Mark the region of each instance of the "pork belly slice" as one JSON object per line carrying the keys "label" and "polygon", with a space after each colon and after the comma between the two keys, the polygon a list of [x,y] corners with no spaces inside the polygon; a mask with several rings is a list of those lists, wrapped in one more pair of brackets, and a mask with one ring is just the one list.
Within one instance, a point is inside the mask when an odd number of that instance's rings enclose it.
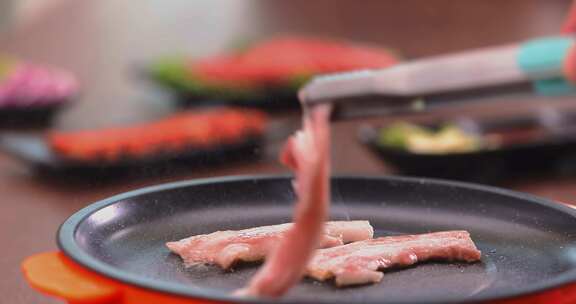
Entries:
{"label": "pork belly slice", "polygon": [[297,284],[304,275],[307,265],[317,249],[321,247],[325,233],[325,223],[328,216],[330,203],[330,124],[329,119],[331,112],[331,104],[321,104],[308,109],[304,106],[303,123],[303,128],[288,139],[281,153],[280,158],[283,164],[289,167],[294,173],[293,187],[297,196],[293,216],[294,225],[287,230],[281,239],[268,255],[264,264],[250,280],[246,286],[235,291],[234,295],[257,297],[279,297],[286,293],[290,288]]}
{"label": "pork belly slice", "polygon": [[[194,236],[175,242],[169,242],[165,245],[173,252],[181,256],[187,266],[198,264],[216,264],[223,268],[227,269],[239,261],[253,262],[263,260],[270,251],[279,241],[287,230],[292,227],[292,223],[258,227],[236,231],[219,231],[208,234]],[[346,243],[370,239],[373,237],[373,229],[368,221],[333,221],[325,223],[324,234],[321,240],[320,248],[324,248],[342,245]]]}
{"label": "pork belly slice", "polygon": [[431,260],[440,261],[454,261],[471,262],[480,261],[481,253],[476,247],[467,231],[446,231],[416,235],[391,236],[356,242],[341,246],[318,250],[307,268],[307,275],[315,279],[322,281],[334,278],[337,286],[355,285],[379,282],[384,273],[377,271],[394,267],[406,267],[417,263]]}

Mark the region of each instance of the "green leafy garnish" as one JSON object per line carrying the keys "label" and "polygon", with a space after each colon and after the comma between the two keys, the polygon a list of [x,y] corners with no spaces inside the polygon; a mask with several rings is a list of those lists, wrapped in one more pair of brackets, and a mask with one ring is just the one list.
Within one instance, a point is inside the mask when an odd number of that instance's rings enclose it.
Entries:
{"label": "green leafy garnish", "polygon": [[480,139],[476,137],[466,133],[456,126],[452,124],[446,124],[439,128],[437,131],[412,124],[401,122],[381,129],[378,140],[378,144],[382,146],[392,147],[409,151],[414,153],[437,154],[467,152],[478,150],[481,146]]}
{"label": "green leafy garnish", "polygon": [[408,140],[409,136],[416,134],[421,134],[426,135],[430,133],[429,131],[423,128],[409,123],[400,122],[391,125],[382,129],[379,136],[378,143],[384,146],[388,146],[392,147],[405,149],[407,148]]}
{"label": "green leafy garnish", "polygon": [[159,82],[179,92],[212,98],[233,99],[249,99],[262,98],[261,93],[252,88],[230,87],[205,83],[196,77],[188,62],[184,59],[180,58],[169,58],[159,61],[151,67],[151,72],[154,78]]}

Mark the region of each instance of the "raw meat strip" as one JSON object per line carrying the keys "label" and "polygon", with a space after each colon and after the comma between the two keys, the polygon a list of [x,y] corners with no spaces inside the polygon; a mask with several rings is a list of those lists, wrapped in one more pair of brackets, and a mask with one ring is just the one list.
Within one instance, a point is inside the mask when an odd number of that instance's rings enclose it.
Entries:
{"label": "raw meat strip", "polygon": [[307,264],[314,253],[315,249],[319,247],[323,233],[324,222],[327,216],[330,202],[329,180],[330,172],[330,137],[329,118],[331,111],[330,105],[322,104],[304,113],[304,127],[289,139],[281,156],[281,160],[295,172],[294,188],[298,197],[295,208],[294,219],[294,225],[285,233],[285,237],[280,241],[267,258],[265,263],[259,270],[245,288],[236,291],[236,295],[252,296],[279,297],[285,293],[302,278]]}

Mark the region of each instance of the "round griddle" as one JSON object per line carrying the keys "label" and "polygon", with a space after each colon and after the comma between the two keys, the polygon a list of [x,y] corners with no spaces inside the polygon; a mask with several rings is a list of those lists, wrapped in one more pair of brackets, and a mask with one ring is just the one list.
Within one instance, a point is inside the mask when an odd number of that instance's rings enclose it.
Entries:
{"label": "round griddle", "polygon": [[[292,303],[454,303],[501,299],[534,293],[576,282],[576,212],[559,204],[525,194],[484,186],[419,178],[379,177],[334,177],[332,181],[332,197],[331,220],[367,219],[375,228],[375,236],[421,233],[457,229],[468,230],[482,253],[482,262],[471,264],[447,263],[425,263],[407,269],[387,271],[381,283],[344,289],[335,288],[332,282],[316,282],[306,278],[280,301]],[[199,266],[186,269],[179,257],[169,252],[163,243],[194,235],[229,229],[240,229],[290,221],[294,197],[290,177],[233,177],[179,182],[133,191],[92,204],[73,215],[62,225],[58,235],[59,245],[66,255],[76,262],[107,277],[163,293],[175,294],[197,299],[223,300],[232,302],[261,301],[233,298],[229,292],[244,285],[258,268],[257,264],[237,266],[233,271],[225,271],[213,266]]]}

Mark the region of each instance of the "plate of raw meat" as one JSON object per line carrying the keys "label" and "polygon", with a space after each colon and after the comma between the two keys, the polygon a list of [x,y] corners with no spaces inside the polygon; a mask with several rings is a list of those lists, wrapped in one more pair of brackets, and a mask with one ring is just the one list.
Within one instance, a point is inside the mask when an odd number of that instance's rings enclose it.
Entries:
{"label": "plate of raw meat", "polygon": [[176,94],[181,105],[187,106],[220,103],[255,107],[268,110],[274,110],[298,107],[297,92],[299,87],[316,74],[348,71],[359,69],[384,68],[399,62],[397,54],[385,47],[326,38],[316,38],[301,36],[280,36],[248,44],[242,49],[230,50],[222,54],[202,58],[180,57],[172,57],[160,59],[149,66],[147,74],[158,84]]}
{"label": "plate of raw meat", "polygon": [[92,174],[96,172],[117,172],[124,169],[138,167],[148,167],[173,161],[183,161],[200,164],[211,164],[235,158],[251,159],[258,155],[255,151],[259,151],[262,145],[268,117],[261,111],[231,108],[217,108],[178,113],[153,121],[130,125],[96,129],[61,131],[53,130],[41,134],[7,133],[0,135],[0,147],[6,152],[40,169],[52,171],[61,171],[71,173]]}

